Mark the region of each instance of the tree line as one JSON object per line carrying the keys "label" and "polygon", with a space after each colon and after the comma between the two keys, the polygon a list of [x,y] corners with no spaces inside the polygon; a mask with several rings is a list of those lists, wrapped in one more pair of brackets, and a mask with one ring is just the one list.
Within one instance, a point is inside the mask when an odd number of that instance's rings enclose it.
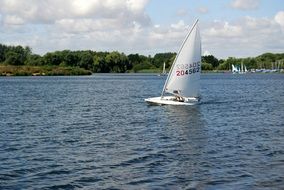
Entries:
{"label": "tree line", "polygon": [[[126,55],[117,51],[109,52],[98,52],[89,50],[81,51],[72,51],[68,50],[49,52],[41,56],[33,53],[30,47],[16,46],[9,46],[0,44],[0,64],[4,65],[27,66],[51,66],[74,67],[82,68],[95,73],[114,73],[137,72],[145,70],[149,70],[158,71],[162,69],[163,63],[167,63],[165,67],[169,69],[175,58],[176,53],[158,53],[153,56],[147,56],[136,54],[132,54]],[[218,59],[212,55],[202,56],[202,70],[230,70],[233,63],[236,67],[243,63],[249,69],[270,68],[278,63],[284,63],[284,53],[272,54],[274,53],[265,53],[256,57],[240,58],[230,57],[226,59]],[[283,68],[283,64],[279,66]]]}

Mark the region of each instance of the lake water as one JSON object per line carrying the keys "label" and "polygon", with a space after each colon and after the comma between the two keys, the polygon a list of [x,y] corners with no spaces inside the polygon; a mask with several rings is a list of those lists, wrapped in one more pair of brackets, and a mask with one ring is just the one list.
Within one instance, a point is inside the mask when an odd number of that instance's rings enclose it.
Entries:
{"label": "lake water", "polygon": [[144,102],[144,98],[159,96],[166,78],[152,75],[135,75],[127,74],[121,75],[106,74],[78,77],[0,77],[0,189],[164,189],[284,189],[284,74],[247,74],[243,75],[221,74],[202,74],[201,87],[202,103],[194,106],[149,106]]}

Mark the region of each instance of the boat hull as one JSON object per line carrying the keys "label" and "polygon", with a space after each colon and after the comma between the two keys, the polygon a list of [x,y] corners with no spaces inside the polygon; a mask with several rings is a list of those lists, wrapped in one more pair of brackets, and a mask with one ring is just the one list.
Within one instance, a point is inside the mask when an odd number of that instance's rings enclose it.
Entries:
{"label": "boat hull", "polygon": [[198,104],[198,99],[196,98],[185,98],[185,101],[181,102],[182,101],[177,101],[175,97],[173,96],[164,96],[163,98],[159,97],[149,98],[145,99],[146,102],[153,105],[194,105]]}

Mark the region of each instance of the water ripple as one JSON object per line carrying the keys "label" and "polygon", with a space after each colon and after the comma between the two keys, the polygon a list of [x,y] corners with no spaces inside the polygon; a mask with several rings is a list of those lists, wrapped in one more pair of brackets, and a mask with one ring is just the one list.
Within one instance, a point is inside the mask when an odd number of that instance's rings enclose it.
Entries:
{"label": "water ripple", "polygon": [[0,189],[193,189],[284,189],[284,145],[283,141],[284,133],[284,95],[284,75],[232,75],[208,74],[202,75],[201,88],[203,96],[201,104],[189,107],[159,106],[148,106],[142,99],[159,95],[165,79],[160,77],[149,75],[98,75],[83,77],[14,77],[0,78]]}

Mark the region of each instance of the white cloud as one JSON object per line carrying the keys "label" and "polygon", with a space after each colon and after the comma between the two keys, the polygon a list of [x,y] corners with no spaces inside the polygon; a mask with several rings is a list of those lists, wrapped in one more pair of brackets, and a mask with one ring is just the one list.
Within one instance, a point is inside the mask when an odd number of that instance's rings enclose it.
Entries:
{"label": "white cloud", "polygon": [[179,22],[175,24],[171,24],[171,28],[179,30],[179,29],[183,29],[187,27],[186,26],[183,20],[180,20]]}
{"label": "white cloud", "polygon": [[[28,45],[32,47],[34,52],[43,54],[49,51],[68,49],[75,50],[86,49],[90,49],[98,51],[107,51],[118,50],[127,54],[132,53],[138,53],[147,55],[162,52],[177,51],[188,31],[192,23],[189,22],[190,16],[186,11],[180,15],[185,15],[184,20],[176,20],[169,24],[161,23],[152,23],[151,19],[146,11],[147,0],[47,0],[43,1],[33,0],[0,0],[0,43]],[[204,53],[211,53],[219,58],[224,58],[228,56],[254,56],[268,51],[275,52],[283,51],[284,43],[284,11],[280,11],[272,17],[257,18],[251,17],[242,17],[238,19],[234,19],[214,21],[201,19],[200,24],[202,39]],[[247,9],[257,7],[258,4],[246,6],[239,1],[234,1],[237,8]],[[206,13],[206,7],[202,12]]]}
{"label": "white cloud", "polygon": [[[10,17],[16,17],[20,18],[25,22],[23,23],[31,22],[35,22],[39,21],[41,22],[45,22],[49,21],[56,16],[57,13],[50,9],[54,6],[44,6],[47,4],[41,1],[29,0],[24,1],[14,0],[3,0],[1,1],[0,2],[0,11],[2,14],[4,20],[5,20]],[[58,7],[60,3],[58,3],[57,7]]]}
{"label": "white cloud", "polygon": [[204,50],[203,55],[204,56],[212,55],[208,50]]}
{"label": "white cloud", "polygon": [[234,9],[247,10],[257,9],[260,3],[260,0],[235,0],[231,3],[231,7],[236,8]]}
{"label": "white cloud", "polygon": [[24,20],[21,18],[15,15],[11,15],[10,17],[10,15],[6,17],[4,21],[4,24],[11,25],[20,25],[24,24]]}
{"label": "white cloud", "polygon": [[203,48],[211,52],[215,56],[221,58],[225,58],[228,56],[242,57],[255,56],[267,52],[283,52],[284,42],[284,34],[279,25],[275,20],[279,14],[279,13],[273,18],[262,18],[244,17],[230,22],[226,21],[216,21],[203,28],[202,34],[203,44]]}
{"label": "white cloud", "polygon": [[214,26],[208,29],[207,30],[207,34],[208,36],[224,38],[225,37],[240,37],[242,34],[242,28],[241,26],[233,25],[229,24],[229,22],[224,22],[215,21],[214,24]]}
{"label": "white cloud", "polygon": [[145,44],[145,50],[150,43],[144,43],[147,39],[147,28],[152,26],[151,19],[144,10],[149,0],[103,0],[47,0],[43,1],[33,0],[0,0],[0,39],[1,43],[14,44],[19,44],[32,46],[34,52],[42,54],[48,51],[52,51],[64,49],[92,49],[102,51],[116,50],[129,52],[137,47]]}
{"label": "white cloud", "polygon": [[144,10],[148,0],[139,0],[139,2],[135,2],[134,0],[103,0],[105,1],[97,0],[47,0],[43,1],[33,0],[2,0],[0,3],[0,11],[4,19],[11,16],[15,17],[20,18],[26,23],[53,23],[58,20],[65,19],[91,18],[95,19],[104,18],[109,18],[124,19],[128,20],[131,18],[146,25],[149,24],[149,18],[145,15]]}
{"label": "white cloud", "polygon": [[[115,19],[111,18],[103,18],[98,20],[87,18],[83,19],[65,19],[57,20],[55,23],[55,27],[60,31],[67,33],[76,33],[80,34],[85,32],[85,33],[97,31],[105,31],[107,32],[111,30],[123,30],[125,29],[123,25]],[[127,29],[131,29],[132,25],[138,26],[136,25],[141,25],[134,21],[131,23],[127,23],[128,25]]]}
{"label": "white cloud", "polygon": [[70,2],[71,11],[70,12],[75,14],[76,15],[81,16],[85,16],[90,15],[95,12],[102,8],[102,4],[97,0],[75,0]]}
{"label": "white cloud", "polygon": [[134,12],[143,12],[146,5],[147,5],[148,1],[149,0],[141,0],[143,1],[139,0],[140,1],[134,0],[128,0],[126,1],[127,5],[127,6],[129,9],[130,10]]}
{"label": "white cloud", "polygon": [[277,13],[274,18],[276,22],[280,25],[283,31],[284,31],[284,11],[281,11]]}

